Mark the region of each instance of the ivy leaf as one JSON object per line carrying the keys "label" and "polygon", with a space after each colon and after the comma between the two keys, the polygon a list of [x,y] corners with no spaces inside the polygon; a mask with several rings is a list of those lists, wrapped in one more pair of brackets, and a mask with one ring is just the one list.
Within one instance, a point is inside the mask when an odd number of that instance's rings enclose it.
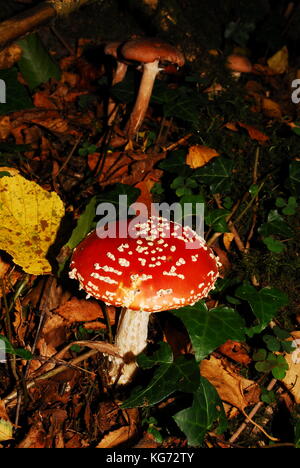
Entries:
{"label": "ivy leaf", "polygon": [[193,406],[177,413],[173,418],[183,433],[186,435],[189,445],[194,447],[201,446],[205,435],[212,427],[215,422],[219,421],[219,428],[218,432],[222,432],[226,429],[227,423],[222,403],[216,390],[205,378],[201,377],[200,385],[194,394]]}
{"label": "ivy leaf", "polygon": [[18,63],[18,65],[22,74],[30,88],[32,90],[41,84],[46,83],[52,78],[59,80],[61,75],[60,68],[50,55],[37,34],[32,34],[20,40],[16,43],[22,48],[22,56]]}
{"label": "ivy leaf", "polygon": [[[15,67],[7,70],[0,70],[0,78],[5,82],[6,88],[6,103],[0,103],[0,115],[7,115],[8,113],[20,110],[29,109],[34,107],[30,97],[27,90],[25,86],[21,84],[18,80],[18,71]],[[17,152],[12,149],[17,147],[21,148],[26,145],[10,145],[6,144],[6,148],[7,149],[3,148],[4,143],[2,143],[0,151],[9,151],[8,147],[11,147],[13,152]],[[26,149],[18,149],[21,151],[26,151]]]}
{"label": "ivy leaf", "polygon": [[291,187],[294,192],[298,197],[300,194],[300,161],[292,161],[289,167],[289,176]]}
{"label": "ivy leaf", "polygon": [[224,157],[220,157],[213,160],[205,166],[196,170],[195,176],[196,176],[205,184],[209,185],[211,190],[213,194],[218,193],[227,193],[230,191],[232,180],[232,172],[234,164],[231,160]]}
{"label": "ivy leaf", "polygon": [[285,237],[291,237],[295,234],[283,217],[279,214],[277,210],[271,210],[269,214],[268,213],[267,223],[264,223],[259,229],[259,231],[263,236],[278,235]]}
{"label": "ivy leaf", "polygon": [[286,294],[275,288],[266,287],[258,291],[252,286],[248,284],[245,284],[236,289],[235,295],[239,298],[248,301],[255,316],[258,320],[259,324],[253,327],[247,329],[246,333],[251,337],[255,334],[260,332],[266,328],[270,321],[276,314],[279,309],[288,303],[288,298]]}
{"label": "ivy leaf", "polygon": [[242,341],[245,337],[244,331],[245,325],[243,319],[231,308],[222,306],[209,310],[203,302],[199,302],[193,306],[184,307],[171,312],[182,320],[189,334],[198,361],[202,360],[219,346],[228,340]]}
{"label": "ivy leaf", "polygon": [[278,240],[273,238],[272,236],[268,236],[268,237],[263,238],[263,242],[267,247],[269,251],[276,253],[280,253],[284,251],[285,250],[285,246],[282,242]]}
{"label": "ivy leaf", "polygon": [[228,229],[226,219],[230,212],[229,210],[221,209],[216,209],[208,212],[205,217],[205,221],[207,224],[209,226],[217,232],[222,232],[222,233],[230,231]]}
{"label": "ivy leaf", "polygon": [[186,151],[180,150],[172,152],[166,159],[165,159],[159,163],[158,167],[163,170],[172,173],[184,175],[187,173],[191,173],[191,169],[185,164],[186,155]]}
{"label": "ivy leaf", "polygon": [[160,342],[159,345],[159,349],[151,355],[150,356],[144,353],[140,354],[137,358],[138,365],[142,368],[145,369],[151,368],[158,364],[171,364],[173,361],[173,356],[171,346],[164,342]]}
{"label": "ivy leaf", "polygon": [[155,371],[153,377],[149,384],[144,388],[138,387],[134,390],[128,399],[123,403],[122,408],[129,408],[155,405],[176,391],[189,392],[193,392],[198,387],[200,378],[198,365],[194,359],[186,356],[181,356],[171,363],[162,363]]}

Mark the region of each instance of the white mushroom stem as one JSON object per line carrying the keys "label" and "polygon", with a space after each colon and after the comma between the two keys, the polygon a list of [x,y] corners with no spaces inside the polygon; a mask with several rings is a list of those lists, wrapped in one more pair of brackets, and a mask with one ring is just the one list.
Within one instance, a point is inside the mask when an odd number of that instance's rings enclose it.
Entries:
{"label": "white mushroom stem", "polygon": [[147,344],[148,327],[150,312],[136,311],[124,308],[121,313],[119,320],[115,343],[119,350],[120,355],[125,359],[123,359],[112,357],[111,362],[111,366],[109,372],[109,379],[111,385],[117,380],[118,385],[124,385],[130,382],[137,369],[135,357],[139,354],[146,348]]}
{"label": "white mushroom stem", "polygon": [[151,63],[145,63],[144,66],[142,78],[139,89],[137,98],[133,109],[128,122],[126,125],[125,130],[128,135],[129,139],[133,139],[140,127],[144,119],[150,100],[155,80],[156,77],[160,70],[159,65],[159,59]]}
{"label": "white mushroom stem", "polygon": [[[122,82],[126,74],[128,66],[125,63],[117,61],[117,67],[114,73],[112,81],[112,86],[114,86],[119,83]],[[108,106],[108,124],[110,127],[113,123],[115,119],[117,111],[117,107],[118,107],[114,100],[110,97],[109,99]]]}

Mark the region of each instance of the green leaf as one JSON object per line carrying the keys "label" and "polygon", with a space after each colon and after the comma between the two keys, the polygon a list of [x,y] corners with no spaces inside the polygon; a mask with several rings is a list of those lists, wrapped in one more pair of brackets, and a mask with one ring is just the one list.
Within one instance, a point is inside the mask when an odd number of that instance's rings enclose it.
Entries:
{"label": "green leaf", "polygon": [[210,186],[210,188],[213,194],[218,193],[227,193],[230,191],[232,180],[232,172],[234,165],[233,161],[224,157],[220,157],[214,159],[205,166],[196,170],[195,176],[199,177],[200,181]]}
{"label": "green leaf", "polygon": [[291,187],[293,191],[298,197],[300,194],[300,161],[292,161],[289,167],[289,176]]}
{"label": "green leaf", "polygon": [[276,400],[276,396],[274,391],[273,390],[269,391],[267,389],[263,388],[262,390],[261,397],[261,401],[266,402],[264,403],[270,404],[274,403]]}
{"label": "green leaf", "polygon": [[[0,103],[0,115],[5,115],[19,110],[30,109],[34,107],[30,97],[27,90],[25,86],[21,84],[18,80],[18,72],[16,68],[12,68],[7,70],[0,70],[0,79],[4,81],[6,86],[6,103]],[[6,148],[7,149],[3,148],[4,143],[2,143],[0,151],[9,151],[8,147],[16,149],[17,145],[10,145],[6,144]]]}
{"label": "green leaf", "polygon": [[18,64],[20,70],[30,89],[32,90],[41,84],[46,83],[52,78],[59,80],[61,75],[59,67],[48,52],[37,34],[32,34],[20,40],[16,43],[22,48],[22,56]]}
{"label": "green leaf", "polygon": [[270,236],[269,236],[262,239],[264,244],[266,245],[269,251],[276,253],[280,253],[284,251],[286,247],[285,246],[281,241],[277,240]]}
{"label": "green leaf", "polygon": [[20,357],[25,360],[31,360],[33,356],[31,352],[25,349],[21,348],[14,348],[13,346],[7,338],[3,336],[0,336],[0,342],[1,340],[4,344],[1,348],[3,351],[4,349],[6,353],[19,356]]}
{"label": "green leaf", "polygon": [[290,338],[291,336],[289,332],[283,329],[278,326],[274,326],[272,329],[272,330],[277,337],[282,340],[284,340]]}
{"label": "green leaf", "polygon": [[264,361],[267,357],[267,351],[265,349],[261,348],[253,354],[253,360],[256,361]]}
{"label": "green leaf", "polygon": [[114,99],[127,104],[134,102],[136,95],[135,89],[136,89],[135,77],[134,73],[130,70],[128,70],[125,77],[122,82],[119,83],[114,86],[110,89],[110,93],[111,95]]}
{"label": "green leaf", "polygon": [[129,408],[155,405],[176,391],[179,391],[191,393],[198,387],[200,378],[198,365],[194,359],[186,356],[181,356],[172,363],[162,364],[156,369],[151,381],[146,388],[137,387],[132,393],[128,399],[123,403],[122,408]]}
{"label": "green leaf", "polygon": [[259,193],[259,186],[257,184],[253,184],[249,189],[249,193],[254,197]]}
{"label": "green leaf", "polygon": [[150,356],[143,353],[141,354],[137,357],[137,361],[139,366],[144,369],[151,368],[158,364],[171,364],[173,361],[173,356],[171,347],[166,343],[164,342],[160,342],[159,345],[159,349],[151,355]]}
{"label": "green leaf", "polygon": [[158,167],[163,170],[172,173],[178,174],[182,174],[191,173],[191,169],[185,164],[186,156],[186,151],[184,150],[179,150],[173,152],[169,154],[169,156],[158,164]]}
{"label": "green leaf", "polygon": [[263,340],[266,344],[269,351],[274,351],[272,352],[280,351],[281,347],[280,343],[277,338],[271,335],[265,335],[263,338]]}
{"label": "green leaf", "polygon": [[282,209],[283,214],[290,216],[288,215],[293,215],[296,213],[297,205],[298,207],[297,201],[295,197],[289,197],[287,205]]}
{"label": "green leaf", "polygon": [[284,378],[286,374],[286,372],[289,368],[289,366],[286,360],[283,355],[280,355],[276,356],[276,366],[273,367],[272,372],[273,377],[280,380]]}
{"label": "green leaf", "polygon": [[219,422],[219,432],[226,430],[227,422],[222,403],[218,394],[214,387],[204,378],[202,377],[198,388],[194,395],[193,403],[192,407],[183,410],[174,415],[173,418],[180,429],[186,435],[189,445],[194,447],[201,446],[206,433],[212,428],[213,424],[217,421]]}
{"label": "green leaf", "polygon": [[291,237],[294,235],[294,231],[290,227],[282,216],[278,212],[277,210],[271,210],[269,214],[267,219],[267,223],[265,223],[258,229],[262,236],[278,235],[285,237]]}
{"label": "green leaf", "polygon": [[298,417],[297,421],[296,419],[295,429],[294,427],[295,437],[295,444],[296,448],[300,448],[300,417]]}
{"label": "green leaf", "polygon": [[86,236],[95,226],[95,222],[94,222],[96,214],[97,198],[95,195],[88,203],[84,211],[77,221],[77,225],[73,231],[71,236],[69,240],[66,245],[72,251]]}
{"label": "green leaf", "polygon": [[209,226],[217,232],[228,232],[228,228],[226,220],[227,217],[230,213],[230,211],[223,209],[216,209],[208,212],[205,216],[205,221],[207,224]]}
{"label": "green leaf", "polygon": [[[120,211],[128,211],[128,207],[135,202],[140,194],[140,189],[136,188],[129,185],[118,183],[108,192],[104,192],[100,195],[97,196],[97,200],[98,204],[106,202],[106,203],[110,203],[118,207]],[[119,196],[127,196],[127,201],[124,197],[124,203],[122,198],[121,200]]]}
{"label": "green leaf", "polygon": [[255,334],[260,332],[266,328],[270,321],[276,314],[279,309],[288,303],[288,298],[286,294],[275,288],[266,287],[258,291],[252,286],[248,284],[246,284],[237,288],[235,295],[239,298],[249,302],[252,310],[259,322],[259,324],[246,330],[247,334],[251,337]]}
{"label": "green leaf", "polygon": [[171,312],[182,320],[189,334],[198,361],[202,360],[219,346],[228,340],[242,341],[245,337],[244,330],[245,325],[243,319],[231,308],[223,306],[209,310],[203,302],[199,302],[193,306],[188,306]]}
{"label": "green leaf", "polygon": [[277,197],[275,203],[276,207],[280,208],[284,208],[282,207],[286,206],[286,201],[281,197]]}

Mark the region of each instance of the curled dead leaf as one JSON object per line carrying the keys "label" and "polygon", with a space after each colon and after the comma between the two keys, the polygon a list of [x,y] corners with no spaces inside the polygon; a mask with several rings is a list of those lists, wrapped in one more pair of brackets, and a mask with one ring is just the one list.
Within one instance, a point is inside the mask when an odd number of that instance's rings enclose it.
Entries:
{"label": "curled dead leaf", "polygon": [[192,168],[193,169],[195,169],[203,166],[209,162],[212,158],[219,156],[219,154],[215,149],[202,145],[194,145],[189,147],[189,151],[186,160],[186,164]]}

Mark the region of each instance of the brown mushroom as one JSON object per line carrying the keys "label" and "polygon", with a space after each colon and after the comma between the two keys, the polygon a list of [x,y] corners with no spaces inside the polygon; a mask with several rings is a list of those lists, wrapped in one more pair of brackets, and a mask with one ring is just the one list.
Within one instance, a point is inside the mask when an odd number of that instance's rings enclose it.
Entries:
{"label": "brown mushroom", "polygon": [[[127,67],[128,67],[127,63],[120,58],[118,51],[122,43],[117,41],[111,42],[106,45],[104,49],[105,54],[114,57],[116,60],[116,68],[113,74],[112,79],[111,85],[113,86],[123,81],[127,71]],[[113,99],[109,98],[108,105],[108,125],[111,126],[116,116],[117,106]]]}
{"label": "brown mushroom", "polygon": [[143,74],[135,104],[125,129],[129,139],[133,139],[142,124],[151,96],[156,76],[164,68],[160,68],[160,62],[168,62],[180,66],[184,66],[184,57],[182,53],[173,46],[161,40],[154,38],[138,39],[128,41],[119,49],[124,59],[141,63],[143,68]]}
{"label": "brown mushroom", "polygon": [[244,56],[235,54],[232,54],[227,57],[226,67],[232,71],[232,76],[236,78],[240,77],[241,73],[249,73],[251,72],[253,68],[252,64],[248,58]]}

